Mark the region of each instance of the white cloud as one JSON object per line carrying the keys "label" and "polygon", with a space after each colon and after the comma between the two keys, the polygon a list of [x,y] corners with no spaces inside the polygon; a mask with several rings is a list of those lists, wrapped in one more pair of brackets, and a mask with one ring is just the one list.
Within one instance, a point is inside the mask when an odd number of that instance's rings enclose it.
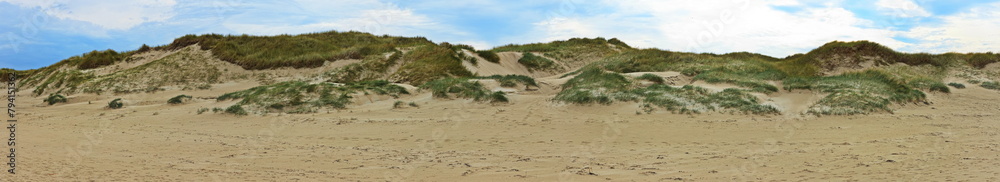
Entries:
{"label": "white cloud", "polygon": [[975,7],[965,12],[949,16],[941,17],[943,23],[932,25],[927,25],[914,27],[903,36],[919,40],[917,44],[906,48],[904,50],[935,52],[935,53],[948,52],[985,52],[990,51],[995,52],[1000,51],[1000,30],[1000,11],[1000,2],[986,5]]}
{"label": "white cloud", "polygon": [[885,14],[892,16],[905,18],[922,17],[926,17],[931,16],[931,14],[911,0],[879,0],[875,3],[878,10]]}
{"label": "white cloud", "polygon": [[[391,3],[384,3],[376,0],[340,2],[328,1],[312,1],[300,0],[292,8],[280,9],[268,7],[258,7],[258,10],[247,12],[225,21],[222,25],[235,32],[239,32],[260,35],[293,34],[334,30],[343,31],[351,30],[371,33],[377,35],[385,34],[407,36],[435,36],[452,38],[471,35],[471,34],[455,30],[448,25],[441,24],[424,15],[418,14],[411,9],[405,9]],[[261,11],[269,13],[281,14],[277,17],[271,16],[261,16]]]}
{"label": "white cloud", "polygon": [[173,6],[177,4],[174,0],[145,0],[123,1],[102,0],[82,1],[60,0],[0,0],[23,7],[30,8],[38,8],[43,12],[49,15],[57,18],[87,22],[94,24],[104,29],[113,30],[126,30],[144,23],[153,22],[164,21],[174,16]]}
{"label": "white cloud", "polygon": [[535,24],[535,29],[543,34],[537,36],[549,40],[573,37],[591,37],[595,36],[616,37],[637,47],[653,47],[677,51],[710,52],[721,53],[741,51],[755,52],[778,57],[808,51],[830,41],[870,40],[895,48],[902,47],[909,44],[893,39],[899,33],[889,30],[871,28],[872,22],[855,16],[852,12],[836,6],[814,7],[800,7],[804,9],[793,13],[772,9],[773,5],[789,5],[800,6],[800,4],[788,1],[677,1],[606,1],[607,6],[616,8],[613,13],[600,15],[552,18]]}

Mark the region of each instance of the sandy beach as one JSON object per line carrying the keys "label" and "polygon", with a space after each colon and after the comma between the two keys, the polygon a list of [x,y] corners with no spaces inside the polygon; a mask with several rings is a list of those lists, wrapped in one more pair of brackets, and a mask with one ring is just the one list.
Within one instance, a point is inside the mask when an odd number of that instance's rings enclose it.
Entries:
{"label": "sandy beach", "polygon": [[952,94],[932,94],[928,96],[933,105],[905,105],[894,113],[848,116],[773,115],[765,116],[718,114],[683,115],[660,112],[636,114],[636,103],[588,106],[565,105],[549,102],[546,95],[528,94],[512,95],[510,104],[492,105],[463,100],[435,100],[426,92],[405,96],[400,100],[413,100],[421,106],[393,109],[391,100],[375,101],[343,110],[322,111],[314,114],[276,114],[241,116],[208,112],[197,115],[198,108],[226,106],[233,103],[196,98],[226,92],[226,86],[210,91],[195,92],[193,102],[172,106],[162,102],[175,93],[135,94],[124,97],[131,102],[125,109],[112,110],[100,107],[112,96],[75,96],[66,104],[48,106],[40,103],[21,107],[17,138],[18,172],[13,181],[625,181],[996,181],[1000,175],[1000,122],[1000,98],[996,92],[980,88],[956,89]]}

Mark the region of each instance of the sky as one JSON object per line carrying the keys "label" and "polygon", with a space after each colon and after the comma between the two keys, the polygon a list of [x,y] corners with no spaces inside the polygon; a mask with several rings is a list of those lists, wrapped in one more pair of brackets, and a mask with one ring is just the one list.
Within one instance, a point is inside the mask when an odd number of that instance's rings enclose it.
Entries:
{"label": "sky", "polygon": [[563,40],[575,37],[595,37],[618,38],[634,47],[677,51],[722,53],[748,51],[781,58],[798,53],[804,53],[831,41],[871,40],[902,52],[1000,52],[1000,0],[653,0],[475,0],[453,1],[401,0],[301,0],[279,1],[223,0],[0,0],[0,35],[0,67],[22,70],[40,68],[70,57],[94,50],[112,49],[118,51],[135,50],[143,44],[154,46],[169,44],[175,38],[188,34],[230,34],[271,35],[350,30],[399,36],[423,36],[435,42],[447,42],[471,45],[478,49],[487,49],[497,46]]}

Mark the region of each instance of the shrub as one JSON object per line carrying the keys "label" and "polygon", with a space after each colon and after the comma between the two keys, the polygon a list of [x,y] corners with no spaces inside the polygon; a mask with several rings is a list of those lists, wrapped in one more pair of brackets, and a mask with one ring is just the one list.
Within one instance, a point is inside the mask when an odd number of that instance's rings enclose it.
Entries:
{"label": "shrub", "polygon": [[982,82],[982,84],[980,86],[987,89],[998,90],[1000,90],[1000,82],[994,81],[992,82]]}
{"label": "shrub", "polygon": [[474,53],[478,54],[481,57],[485,59],[487,61],[495,63],[499,63],[500,62],[500,58],[495,52],[486,50],[481,50]]}
{"label": "shrub", "polygon": [[549,69],[555,66],[555,64],[553,61],[543,57],[535,55],[531,53],[524,53],[522,57],[518,60],[518,62],[526,67],[530,70],[532,71],[536,70]]}
{"label": "shrub", "polygon": [[201,114],[208,111],[210,109],[206,108],[200,108],[197,110],[197,114]]}
{"label": "shrub", "polygon": [[488,100],[492,103],[505,103],[509,102],[508,98],[504,95],[507,95],[503,92],[501,91],[497,91],[490,94]]}
{"label": "shrub", "polygon": [[393,105],[393,108],[403,108],[401,107],[405,104],[404,103],[403,101],[395,101]]}
{"label": "shrub", "polygon": [[412,107],[419,107],[419,105],[417,103],[413,102],[409,102],[409,104],[408,105]]}
{"label": "shrub", "polygon": [[170,104],[179,104],[183,103],[185,99],[192,99],[192,96],[184,95],[180,95],[173,97],[169,99],[168,99],[167,103]]}
{"label": "shrub", "polygon": [[224,111],[224,109],[217,107],[213,107],[215,108],[212,108],[213,113],[217,113],[223,111]]}
{"label": "shrub", "polygon": [[952,82],[947,85],[958,89],[962,89],[966,88],[964,84]]}
{"label": "shrub", "polygon": [[141,53],[150,51],[151,49],[148,45],[144,44],[137,50],[136,49],[136,53]]}
{"label": "shrub", "polygon": [[930,91],[935,92],[950,93],[950,90],[945,84],[941,83],[937,83],[932,85],[931,85],[929,89]]}
{"label": "shrub", "polygon": [[237,115],[248,115],[248,113],[242,108],[240,104],[235,104],[225,109],[225,113],[227,113]]}
{"label": "shrub", "polygon": [[121,98],[117,98],[108,103],[108,108],[113,109],[118,109],[123,107],[122,99]]}
{"label": "shrub", "polygon": [[646,74],[644,74],[638,77],[636,77],[636,79],[649,81],[658,84],[662,84],[666,81],[663,78],[657,75],[648,73]]}
{"label": "shrub", "polygon": [[63,103],[67,102],[67,98],[61,95],[52,93],[54,94],[50,94],[50,96],[43,100],[49,104],[47,105],[54,105],[54,104],[62,102]]}

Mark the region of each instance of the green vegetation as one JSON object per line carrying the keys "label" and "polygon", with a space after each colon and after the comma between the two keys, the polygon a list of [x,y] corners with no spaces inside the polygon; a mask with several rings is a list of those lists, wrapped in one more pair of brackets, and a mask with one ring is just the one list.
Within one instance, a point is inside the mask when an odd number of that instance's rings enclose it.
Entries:
{"label": "green vegetation", "polygon": [[654,74],[647,73],[642,75],[641,74],[638,78],[637,76],[636,79],[649,81],[654,83],[657,84],[661,84],[665,83],[665,80],[663,78],[659,76]]}
{"label": "green vegetation", "polygon": [[340,85],[329,83],[325,83],[311,84],[306,82],[296,81],[283,82],[270,85],[256,87],[246,90],[224,94],[218,97],[217,100],[221,101],[233,99],[242,99],[237,105],[251,106],[248,109],[264,112],[306,113],[315,112],[314,109],[325,107],[340,109],[346,108],[347,104],[351,103],[352,94],[360,92],[367,95],[368,94],[387,95],[396,97],[400,94],[410,94],[402,87],[383,80],[369,81],[357,82]]}
{"label": "green vegetation", "polygon": [[53,88],[64,88],[70,90],[74,90],[80,87],[84,81],[89,80],[96,77],[91,73],[84,73],[80,71],[76,70],[70,70],[68,71],[62,71],[58,72],[47,78],[42,82],[36,86],[33,92],[36,95],[40,95],[44,93],[48,89]]}
{"label": "green vegetation", "polygon": [[[560,69],[559,65],[586,66],[563,76],[577,75],[566,83],[554,100],[567,103],[590,104],[608,104],[617,101],[641,102],[645,110],[657,107],[683,113],[695,113],[716,110],[722,112],[773,113],[769,106],[761,105],[751,94],[770,94],[781,90],[807,89],[830,94],[810,107],[809,113],[827,115],[890,112],[890,105],[923,101],[927,92],[949,93],[951,89],[965,88],[963,84],[942,82],[952,71],[961,70],[959,77],[987,89],[999,89],[998,74],[994,69],[982,69],[1000,61],[1000,55],[993,53],[949,53],[936,55],[921,53],[902,53],[869,41],[830,42],[807,53],[794,55],[781,59],[755,53],[741,52],[722,54],[676,52],[653,49],[635,49],[617,39],[590,38],[575,38],[563,41],[503,46],[488,50],[477,50],[467,45],[445,43],[435,44],[422,37],[415,38],[380,36],[357,32],[332,32],[297,35],[261,36],[237,35],[189,35],[175,39],[170,45],[158,47],[144,45],[133,51],[97,50],[71,57],[50,66],[31,70],[0,69],[5,80],[10,72],[18,74],[21,86],[32,89],[35,96],[50,95],[45,101],[50,104],[58,103],[62,94],[111,92],[117,94],[160,91],[165,88],[206,89],[229,78],[269,78],[270,74],[231,75],[202,60],[213,59],[193,51],[195,43],[218,58],[249,69],[293,68],[316,67],[330,61],[355,58],[361,61],[322,74],[321,79],[347,84],[291,82],[274,83],[274,79],[259,79],[267,86],[226,94],[219,98],[244,99],[236,105],[245,111],[258,112],[278,111],[291,113],[314,112],[317,107],[344,108],[353,94],[372,94],[396,96],[407,91],[387,81],[417,85],[435,92],[435,97],[456,97],[488,102],[505,102],[507,97],[501,92],[489,91],[470,79],[495,79],[504,87],[538,86],[531,77],[520,75],[499,75],[476,77],[462,66],[462,61],[478,62],[473,54],[497,64],[500,52],[521,52],[524,56],[517,61],[532,70]],[[674,87],[663,85],[663,78],[650,74],[634,78],[624,77],[620,73],[677,71],[697,81],[732,84],[740,87],[715,93],[694,86]],[[89,70],[131,60],[133,55],[154,50],[176,49],[190,49],[138,66],[111,73]],[[648,80],[661,86],[639,87],[635,80]],[[175,97],[167,102],[172,103],[182,103],[184,98]],[[861,68],[867,61],[873,61],[875,67]],[[150,76],[165,74],[177,75],[172,77]]]}
{"label": "green vegetation", "polygon": [[67,102],[67,98],[61,95],[53,93],[54,94],[50,94],[47,98],[42,101],[44,101],[48,103],[48,105],[54,105],[54,104],[62,102],[63,103]]}
{"label": "green vegetation", "polygon": [[108,108],[113,109],[118,109],[123,107],[122,99],[120,98],[116,98],[108,103]]}
{"label": "green vegetation", "polygon": [[[632,49],[623,43],[619,43],[613,44],[603,38],[598,37],[593,39],[585,38],[573,38],[563,41],[555,41],[547,43],[536,43],[520,45],[516,45],[512,44],[494,48],[490,51],[497,52],[509,52],[507,51],[529,53],[527,52],[542,53],[547,57],[555,59],[560,62],[575,63],[602,58],[617,53],[622,49]],[[618,46],[614,49],[612,45]]]}
{"label": "green vegetation", "polygon": [[152,50],[152,48],[145,44],[143,44],[139,49],[135,52],[136,54],[150,51]]}
{"label": "green vegetation", "polygon": [[404,102],[402,101],[398,101],[398,100],[394,102],[393,107],[394,108],[402,108],[403,105],[404,107]]}
{"label": "green vegetation", "polygon": [[244,110],[240,104],[235,104],[225,109],[225,113],[227,113],[237,115],[248,115],[248,112]]}
{"label": "green vegetation", "polygon": [[483,86],[479,81],[470,81],[469,78],[444,78],[428,82],[420,86],[421,89],[429,89],[432,91],[432,95],[436,98],[449,98],[453,97],[464,98],[470,98],[478,102],[501,103],[506,103],[508,100],[503,92],[491,92],[485,88]]}
{"label": "green vegetation", "polygon": [[408,105],[412,107],[419,107],[419,105],[414,102],[410,101]]}
{"label": "green vegetation", "polygon": [[329,81],[334,82],[339,82],[341,83],[383,79],[390,66],[398,63],[403,53],[399,51],[394,51],[389,57],[384,59],[380,57],[369,57],[358,63],[353,63],[326,73],[326,76],[330,78]]}
{"label": "green vegetation", "polygon": [[475,51],[476,54],[483,58],[487,61],[495,63],[499,63],[500,62],[500,58],[495,52],[487,50],[481,50],[479,51]]}
{"label": "green vegetation", "polygon": [[[109,74],[91,78],[78,89],[74,88],[67,88],[67,91],[81,91],[85,93],[96,93],[111,92],[115,94],[124,94],[140,92],[153,92],[162,90],[161,88],[173,85],[182,85],[189,88],[209,88],[211,84],[220,83],[225,78],[222,71],[216,67],[218,63],[213,63],[205,61],[193,61],[201,59],[210,59],[210,57],[196,53],[193,49],[188,49],[142,65]],[[165,74],[169,74],[172,76],[161,76]]]}
{"label": "green vegetation", "polygon": [[757,62],[744,61],[744,62],[733,61],[728,64],[705,70],[693,77],[694,80],[702,80],[711,83],[730,83],[742,87],[750,88],[750,90],[755,92],[770,93],[779,91],[777,87],[766,82],[770,80],[780,80],[786,77],[785,73],[768,64]]}
{"label": "green vegetation", "polygon": [[[679,104],[668,102],[664,104],[655,104],[659,101],[640,94],[621,94],[642,89],[630,84],[629,80],[621,77],[615,73],[676,71],[692,78],[710,83],[728,83],[741,87],[740,91],[758,92],[767,94],[780,91],[773,83],[782,81],[786,90],[810,89],[831,94],[811,107],[810,113],[828,115],[853,114],[863,114],[875,112],[891,112],[887,105],[921,101],[925,99],[924,91],[950,93],[950,88],[940,81],[947,75],[947,64],[941,56],[925,54],[915,54],[899,53],[880,45],[864,41],[844,43],[840,42],[832,42],[807,54],[790,56],[784,60],[757,54],[741,52],[722,55],[683,53],[651,49],[629,50],[609,56],[565,76],[578,75],[563,86],[563,90],[554,100],[570,103],[585,104],[595,103],[606,104],[616,101],[643,101],[652,106],[658,106],[677,111],[704,111],[713,109],[693,107],[666,107],[672,104],[694,106],[689,103]],[[848,64],[852,64],[865,59],[876,60],[877,67],[865,71],[825,77],[819,76],[819,71]],[[850,55],[852,59],[830,59],[830,57]],[[652,76],[641,77],[636,79],[652,79]],[[761,109],[759,113],[767,113],[769,109]],[[751,108],[738,111],[750,112]],[[879,57],[887,59],[874,59],[870,57]]]}
{"label": "green vegetation", "polygon": [[522,57],[517,62],[527,67],[530,71],[550,69],[554,67],[555,63],[551,60],[531,53],[524,53]]}
{"label": "green vegetation", "polygon": [[594,68],[590,68],[581,71],[577,76],[569,80],[563,86],[563,90],[553,99],[557,101],[578,104],[610,104],[615,101],[630,102],[642,102],[643,109],[648,113],[652,111],[652,106],[656,106],[675,113],[700,113],[708,111],[726,111],[753,114],[774,114],[778,113],[777,109],[767,105],[761,105],[756,97],[738,89],[727,89],[721,92],[713,93],[704,88],[688,85],[680,88],[676,88],[668,85],[658,84],[646,87],[637,87],[627,78],[619,74]]}
{"label": "green vegetation", "polygon": [[77,68],[82,70],[96,68],[112,64],[118,61],[120,61],[132,54],[130,53],[121,54],[113,50],[109,49],[104,51],[97,51],[95,50],[89,53],[86,53],[81,56],[77,56],[71,57],[71,61],[79,61]]}
{"label": "green vegetation", "polygon": [[808,113],[826,115],[843,115],[864,114],[883,111],[892,112],[887,106],[891,103],[902,103],[923,101],[926,97],[924,93],[898,80],[892,79],[890,75],[883,71],[869,70],[862,72],[845,73],[841,75],[825,77],[798,77],[787,79],[783,82],[785,90],[806,89],[830,94],[811,107]]}
{"label": "green vegetation", "polygon": [[963,56],[963,57],[967,57],[967,63],[976,68],[983,68],[987,65],[993,63],[1000,62],[1000,54],[997,54],[990,52],[986,53],[972,53],[964,55]]}
{"label": "green vegetation", "polygon": [[491,103],[508,103],[509,101],[509,99],[507,98],[505,93],[501,91],[496,91],[491,93],[490,93],[485,100],[487,100]]}
{"label": "green vegetation", "polygon": [[514,87],[519,83],[526,86],[532,86],[537,87],[538,85],[532,77],[521,75],[515,75],[511,74],[509,75],[495,75],[484,77],[475,77],[478,79],[493,79],[498,81],[502,87]]}
{"label": "green vegetation", "polygon": [[907,82],[907,85],[915,88],[922,89],[926,89],[932,92],[935,92],[950,93],[950,90],[947,85],[946,85],[942,82],[935,80],[924,78],[917,78],[919,79],[914,79]]}
{"label": "green vegetation", "polygon": [[624,48],[632,48],[632,47],[623,42],[616,38],[612,38],[607,41],[608,43],[614,45]]}
{"label": "green vegetation", "polygon": [[952,82],[947,85],[958,89],[962,89],[966,88],[964,84]]}
{"label": "green vegetation", "polygon": [[187,100],[194,98],[192,96],[184,95],[182,94],[168,99],[167,103],[170,104],[180,104]]}
{"label": "green vegetation", "polygon": [[600,69],[590,68],[582,71],[575,77],[569,80],[562,86],[562,90],[553,100],[578,104],[589,104],[593,103],[606,104],[612,103],[611,94],[625,91],[632,88],[632,83],[625,77],[619,74],[606,72]]}
{"label": "green vegetation", "polygon": [[407,63],[399,68],[399,69],[392,77],[397,79],[398,82],[410,83],[417,85],[433,80],[446,77],[468,77],[474,75],[461,65],[461,60],[457,57],[455,52],[446,47],[434,46],[423,46],[415,49],[403,56],[402,60]]}
{"label": "green vegetation", "polygon": [[172,49],[177,49],[198,43],[203,50],[211,50],[214,55],[225,61],[239,65],[246,69],[264,69],[282,67],[291,67],[300,68],[321,66],[324,62],[345,59],[362,59],[369,56],[377,56],[393,51],[398,47],[404,47],[420,45],[432,45],[433,43],[422,37],[413,38],[382,36],[375,36],[367,33],[355,32],[341,32],[332,31],[326,32],[295,35],[262,36],[209,34],[205,35],[188,35],[175,39],[167,48]]}
{"label": "green vegetation", "polygon": [[875,65],[889,65],[895,63],[903,63],[913,66],[927,64],[937,66],[944,66],[948,64],[945,59],[940,59],[940,56],[923,53],[901,53],[876,43],[867,41],[857,41],[847,42],[835,41],[826,44],[807,53],[790,56],[781,61],[784,64],[778,64],[780,69],[791,75],[800,76],[814,76],[825,70],[831,70],[837,67],[858,65],[863,61],[870,58],[876,60]]}
{"label": "green vegetation", "polygon": [[982,82],[982,84],[980,86],[987,89],[998,90],[1000,90],[1000,82],[994,81],[990,82]]}
{"label": "green vegetation", "polygon": [[593,39],[585,38],[572,38],[568,40],[562,41],[555,41],[548,43],[537,43],[521,45],[517,45],[511,44],[499,47],[492,49],[492,51],[499,52],[513,51],[516,52],[550,52],[568,49],[576,49],[580,47],[592,47],[590,48],[600,47],[602,48],[607,46],[608,41],[603,38],[598,37]]}
{"label": "green vegetation", "polygon": [[200,108],[197,110],[197,114],[199,114],[199,115],[203,113],[208,111],[210,109],[206,108]]}

